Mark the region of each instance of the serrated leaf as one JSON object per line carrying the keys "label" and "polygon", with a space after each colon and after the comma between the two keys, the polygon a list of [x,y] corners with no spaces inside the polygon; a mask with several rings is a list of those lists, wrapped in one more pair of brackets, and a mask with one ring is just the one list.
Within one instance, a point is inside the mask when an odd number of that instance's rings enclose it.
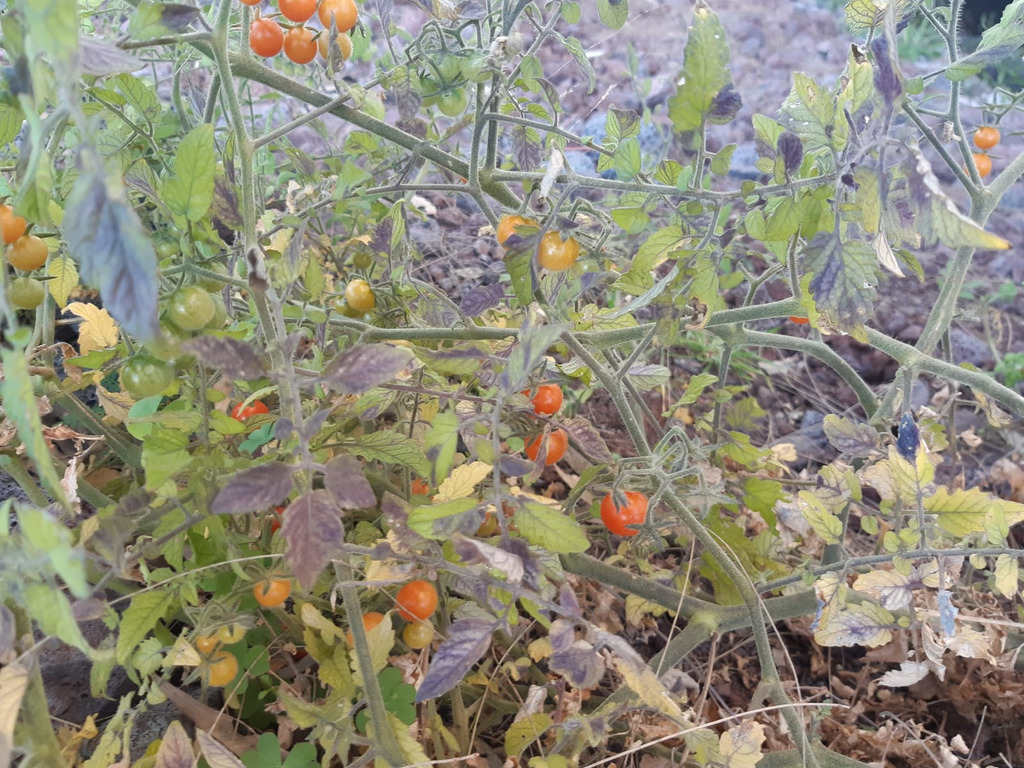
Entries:
{"label": "serrated leaf", "polygon": [[596,82],[596,73],[587,55],[583,44],[576,38],[571,36],[565,37],[555,32],[556,37],[573,59],[584,78],[587,85],[587,94],[594,92]]}
{"label": "serrated leaf", "polygon": [[67,311],[83,320],[78,326],[78,336],[80,355],[87,355],[90,351],[112,348],[117,345],[119,334],[117,325],[106,309],[95,305],[79,302],[73,302],[67,306]]}
{"label": "serrated leaf", "polygon": [[468,520],[466,514],[480,503],[475,498],[460,498],[454,500],[433,505],[415,507],[409,514],[408,527],[424,538],[435,540],[448,540],[454,534],[461,531],[470,532],[478,526],[478,521]]}
{"label": "serrated leaf", "polygon": [[378,432],[363,435],[359,437],[354,445],[347,446],[350,452],[367,460],[381,461],[385,463],[408,466],[420,474],[426,474],[427,469],[417,441],[395,432],[383,430]]}
{"label": "serrated leaf", "polygon": [[339,506],[345,509],[367,509],[376,506],[376,497],[370,484],[365,476],[362,464],[353,455],[341,454],[325,465],[324,482],[325,487],[333,495]]}
{"label": "serrated leaf", "polygon": [[599,685],[607,670],[604,660],[595,650],[592,644],[582,640],[572,641],[571,647],[558,650],[552,653],[548,660],[548,666],[551,671],[562,676],[570,685],[580,690],[592,690]]}
{"label": "serrated leaf", "polygon": [[597,0],[597,6],[601,22],[612,29],[619,29],[624,25],[628,17],[628,4],[627,0]]}
{"label": "serrated leaf", "polygon": [[144,39],[162,36],[169,32],[181,32],[188,28],[201,12],[199,8],[183,4],[173,3],[158,3],[143,0],[134,10],[130,17],[128,31],[130,35],[136,39]]}
{"label": "serrated leaf", "polygon": [[497,628],[497,623],[487,618],[459,619],[449,626],[447,637],[435,651],[431,664],[416,694],[416,703],[421,703],[438,697],[446,693],[459,684],[472,668],[483,656],[490,646],[493,633]]}
{"label": "serrated leaf", "polygon": [[342,542],[342,526],[333,498],[327,490],[314,490],[294,500],[285,510],[281,532],[287,543],[286,558],[293,572],[304,590],[309,591]]}
{"label": "serrated leaf", "polygon": [[432,468],[432,480],[435,482],[442,478],[447,477],[457,449],[458,441],[458,420],[456,414],[450,411],[445,411],[437,414],[432,421],[431,428],[423,437],[423,451]]}
{"label": "serrated leaf", "polygon": [[156,340],[160,333],[157,315],[158,299],[155,251],[137,216],[125,197],[123,186],[95,170],[87,170],[80,175],[68,199],[63,225],[71,256],[80,263],[81,275],[86,282],[99,290],[105,307],[133,337],[145,344]]}
{"label": "serrated leaf", "polygon": [[217,495],[211,505],[211,511],[215,514],[242,514],[267,510],[278,504],[288,496],[293,487],[293,467],[281,462],[272,462],[244,470],[233,475]]}
{"label": "serrated leaf", "polygon": [[1024,4],[1012,2],[1005,6],[1000,21],[983,32],[979,45],[971,54],[951,64],[946,71],[947,79],[956,82],[961,81],[987,67],[998,63],[1013,56],[1024,43]]}
{"label": "serrated leaf", "polygon": [[119,664],[125,665],[137,647],[162,618],[166,615],[175,603],[172,593],[157,589],[136,594],[121,618],[116,647],[116,656]]}
{"label": "serrated leaf", "polygon": [[670,370],[665,366],[653,364],[635,364],[627,371],[627,377],[640,391],[647,391],[656,389],[669,381],[671,374]]}
{"label": "serrated leaf", "polygon": [[880,450],[880,437],[876,429],[866,423],[853,421],[833,414],[829,414],[824,417],[823,428],[826,436],[831,444],[841,453],[853,458],[865,458]]}
{"label": "serrated leaf", "polygon": [[46,266],[46,275],[54,279],[46,281],[47,288],[57,305],[62,309],[66,308],[68,300],[72,292],[79,286],[79,275],[74,263],[71,259],[65,256],[51,260]]}
{"label": "serrated leaf", "polygon": [[808,491],[802,491],[798,494],[797,501],[798,507],[802,516],[827,545],[838,543],[843,532],[842,522],[836,515],[832,514],[814,494]]}
{"label": "serrated leaf", "polygon": [[754,768],[763,756],[761,748],[765,740],[764,726],[752,720],[748,720],[730,728],[720,736],[719,751],[726,768]]}
{"label": "serrated leaf", "polygon": [[322,372],[321,379],[328,387],[345,394],[362,394],[395,378],[409,363],[413,354],[407,349],[386,344],[356,345],[345,351],[327,365]]}
{"label": "serrated leaf", "polygon": [[450,476],[443,481],[433,499],[434,503],[440,503],[470,496],[475,490],[476,486],[484,480],[492,476],[494,468],[490,464],[479,461],[475,461],[468,464],[461,465],[453,470]]}
{"label": "serrated leaf", "polygon": [[866,602],[861,604],[847,605],[833,615],[827,624],[823,621],[815,633],[815,641],[821,645],[829,647],[846,647],[861,645],[871,648],[887,644],[892,638],[891,629],[896,628],[895,619],[889,611],[870,603]]}
{"label": "serrated leaf", "polygon": [[528,501],[517,511],[515,519],[517,529],[522,537],[530,543],[544,548],[551,552],[565,554],[585,551],[589,546],[589,540],[579,523],[573,518],[565,514],[560,510],[536,502]]}
{"label": "serrated leaf", "polygon": [[[522,583],[526,570],[523,557],[511,552],[507,549],[489,544],[485,542],[461,536],[454,536],[452,542],[453,550],[457,557],[466,565],[479,564],[485,564],[490,568],[501,573],[508,582],[515,583]],[[513,545],[505,544],[510,547]]]}
{"label": "serrated leaf", "polygon": [[180,722],[175,720],[169,724],[161,740],[155,758],[154,768],[190,768],[195,762],[195,758],[191,739]]}
{"label": "serrated leaf", "polygon": [[884,608],[894,611],[904,610],[910,606],[913,596],[913,582],[910,575],[901,573],[896,570],[875,570],[858,576],[852,587],[854,590],[870,594]]}
{"label": "serrated leaf", "polygon": [[959,537],[984,532],[989,525],[990,518],[999,517],[1003,525],[1012,526],[1024,520],[1024,504],[995,498],[976,488],[956,490],[952,492],[940,485],[934,494],[924,499],[924,507],[927,512],[937,515],[938,525],[949,534]]}
{"label": "serrated leaf", "polygon": [[603,438],[600,433],[589,420],[581,416],[577,416],[570,420],[561,422],[563,427],[575,445],[578,445],[585,454],[596,462],[605,463],[612,463],[614,459]]}
{"label": "serrated leaf", "polygon": [[200,336],[182,343],[182,349],[197,358],[205,365],[219,371],[228,378],[247,381],[261,378],[266,375],[265,360],[252,344],[228,337]]}
{"label": "serrated leaf", "polygon": [[526,748],[541,737],[553,723],[550,716],[542,712],[536,712],[512,723],[505,732],[505,754],[513,758],[519,757]]}
{"label": "serrated leaf", "polygon": [[725,30],[716,14],[704,6],[696,9],[684,51],[684,63],[676,93],[669,101],[669,116],[676,131],[682,133],[698,129],[710,111],[716,95],[731,82],[729,67],[729,52]]}
{"label": "serrated leaf", "polygon": [[197,126],[186,135],[179,144],[174,161],[174,176],[163,184],[163,199],[174,214],[185,217],[189,222],[197,222],[205,217],[213,201],[216,160],[214,148],[214,126],[208,122]]}
{"label": "serrated leaf", "polygon": [[997,557],[993,573],[996,590],[1007,598],[1015,598],[1019,585],[1019,564],[1017,559],[1007,554],[1002,554]]}

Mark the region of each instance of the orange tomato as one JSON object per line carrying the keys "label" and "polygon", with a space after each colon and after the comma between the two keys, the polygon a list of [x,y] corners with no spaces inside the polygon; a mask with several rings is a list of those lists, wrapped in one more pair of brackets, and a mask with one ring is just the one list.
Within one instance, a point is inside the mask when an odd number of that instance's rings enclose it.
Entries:
{"label": "orange tomato", "polygon": [[[564,429],[555,429],[547,438],[545,464],[550,465],[556,464],[565,455],[568,445],[568,436]],[[530,443],[525,446],[525,454],[533,461],[537,461],[540,451],[541,441],[544,435],[539,435]]]}

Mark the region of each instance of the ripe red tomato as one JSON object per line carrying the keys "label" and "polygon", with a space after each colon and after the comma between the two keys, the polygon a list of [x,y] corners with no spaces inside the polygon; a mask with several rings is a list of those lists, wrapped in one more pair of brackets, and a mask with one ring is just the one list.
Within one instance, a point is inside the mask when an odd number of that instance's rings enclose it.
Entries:
{"label": "ripe red tomato", "polygon": [[307,64],[315,58],[318,50],[313,31],[304,27],[294,27],[286,34],[284,42],[284,52],[287,58],[298,64]]}
{"label": "ripe red tomato", "polygon": [[[557,429],[548,436],[546,447],[545,465],[551,465],[555,464],[563,458],[568,446],[568,436],[564,429]],[[526,455],[532,460],[536,461],[540,452],[541,441],[544,435],[539,435],[530,443],[526,445],[525,450]]]}
{"label": "ripe red tomato", "polygon": [[231,411],[231,417],[239,421],[244,421],[255,415],[269,413],[269,409],[260,399],[252,402],[249,406],[244,406],[244,403],[237,404]]}
{"label": "ripe red tomato", "polygon": [[539,228],[538,221],[518,215],[507,215],[500,218],[496,233],[499,244],[503,244],[512,234],[516,234],[517,227],[526,226]]}
{"label": "ripe red tomato", "polygon": [[999,143],[1001,136],[999,130],[992,126],[983,126],[978,128],[973,137],[974,144],[979,148],[983,150],[988,150],[993,148]]}
{"label": "ripe red tomato", "polygon": [[279,8],[283,16],[293,22],[302,23],[311,18],[316,11],[316,0],[279,0]]}
{"label": "ripe red tomato", "polygon": [[[364,628],[367,632],[371,630],[382,622],[385,616],[382,613],[375,611],[363,613],[362,620]],[[346,639],[349,647],[354,647],[354,639],[351,630],[346,632]]]}
{"label": "ripe red tomato", "polygon": [[[553,415],[561,408],[564,398],[562,390],[560,386],[556,384],[546,384],[538,387],[536,393],[532,398],[535,413],[545,415]],[[522,394],[530,396],[530,390],[524,390]]]}
{"label": "ripe red tomato", "polygon": [[980,178],[984,178],[990,174],[992,169],[992,163],[991,159],[988,155],[979,153],[973,153],[973,158]]}
{"label": "ripe red tomato", "polygon": [[5,244],[11,244],[23,236],[27,227],[27,220],[23,217],[14,215],[11,206],[5,205],[0,205],[0,230],[2,230],[3,240]]}
{"label": "ripe red tomato", "polygon": [[208,680],[208,684],[212,686],[224,686],[231,682],[237,675],[239,668],[237,658],[230,653],[223,651],[211,657],[207,672]]}
{"label": "ripe red tomato", "polygon": [[267,579],[256,583],[253,588],[253,592],[257,603],[263,607],[271,608],[280,606],[286,601],[291,592],[291,584],[290,580],[284,579]]}
{"label": "ripe red tomato", "polygon": [[284,45],[284,33],[281,27],[275,20],[261,17],[254,20],[250,27],[249,42],[251,50],[257,55],[265,58],[274,56],[281,52]]}
{"label": "ripe red tomato", "polygon": [[562,271],[568,269],[580,256],[580,247],[578,241],[571,236],[563,240],[561,234],[556,231],[549,231],[541,239],[538,249],[538,262],[541,267],[553,271]]}
{"label": "ripe red tomato", "polygon": [[626,526],[642,524],[646,519],[648,507],[648,499],[643,493],[635,491],[625,491],[626,505],[621,507],[616,504],[611,493],[602,500],[600,507],[601,518],[605,525],[611,532],[624,537],[630,537],[636,535],[638,531]]}
{"label": "ripe red tomato", "polygon": [[414,621],[418,619],[427,619],[434,613],[438,604],[438,594],[435,587],[427,581],[421,580],[415,580],[403,586],[396,595],[396,599],[400,616],[407,621]]}
{"label": "ripe red tomato", "polygon": [[321,0],[318,12],[319,18],[324,27],[329,30],[331,26],[332,16],[338,32],[347,32],[355,26],[358,18],[358,8],[354,0]]}
{"label": "ripe red tomato", "polygon": [[420,650],[430,645],[434,635],[434,630],[432,625],[428,622],[412,622],[405,626],[402,633],[402,639],[412,650]]}
{"label": "ripe red tomato", "polygon": [[34,235],[22,235],[13,241],[7,252],[8,261],[17,269],[25,271],[32,271],[44,265],[49,251],[45,242],[40,238]]}
{"label": "ripe red tomato", "polygon": [[789,320],[795,324],[806,324],[810,321],[808,318],[795,316],[789,316]]}

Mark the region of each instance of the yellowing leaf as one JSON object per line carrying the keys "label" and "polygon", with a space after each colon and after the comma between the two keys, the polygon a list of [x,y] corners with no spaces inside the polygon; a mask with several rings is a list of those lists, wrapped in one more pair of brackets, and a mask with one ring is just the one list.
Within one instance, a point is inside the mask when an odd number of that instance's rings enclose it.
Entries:
{"label": "yellowing leaf", "polygon": [[118,328],[114,320],[106,310],[93,305],[80,302],[75,302],[67,305],[66,309],[84,321],[78,326],[80,354],[84,355],[95,350],[111,348],[117,345],[118,337]]}
{"label": "yellowing leaf", "polygon": [[436,504],[468,497],[474,492],[476,486],[485,479],[491,476],[493,466],[487,463],[479,461],[474,462],[457,467],[451,473],[439,486],[438,491],[433,500]]}
{"label": "yellowing leaf", "polygon": [[842,533],[842,522],[837,516],[828,511],[822,502],[809,491],[801,491],[798,496],[797,501],[801,514],[819,536],[828,544],[837,543]]}
{"label": "yellowing leaf", "polygon": [[827,624],[823,621],[813,637],[817,643],[824,646],[843,647],[858,645],[869,647],[877,647],[888,643],[892,637],[891,629],[896,627],[895,620],[890,612],[878,606],[866,602],[861,604],[847,606],[833,615]]}
{"label": "yellowing leaf", "polygon": [[323,615],[312,603],[305,602],[301,604],[299,615],[304,625],[320,632],[323,639],[332,645],[335,641],[343,639],[345,635],[344,631]]}
{"label": "yellowing leaf", "polygon": [[183,636],[179,636],[175,641],[174,645],[168,654],[167,659],[167,664],[174,666],[187,666],[192,667],[199,666],[202,662],[201,656],[191,643],[186,640]]}
{"label": "yellowing leaf", "polygon": [[995,499],[977,488],[958,490],[951,492],[940,486],[934,494],[924,499],[924,507],[927,512],[937,515],[937,522],[942,529],[954,536],[964,536],[985,531],[987,518],[999,515],[1006,515],[1006,523],[1011,525],[1019,521],[1024,505]]}
{"label": "yellowing leaf", "polygon": [[14,662],[0,669],[0,765],[10,765],[14,731],[23,696],[27,688],[30,678],[30,670],[18,662]]}
{"label": "yellowing leaf", "polygon": [[615,656],[613,660],[616,669],[622,677],[627,686],[648,706],[665,715],[678,721],[684,720],[684,716],[679,704],[651,668],[637,660]]}
{"label": "yellowing leaf", "polygon": [[762,758],[761,746],[765,739],[765,735],[763,726],[753,721],[747,721],[737,726],[734,726],[721,735],[719,743],[719,752],[727,768],[753,768]]}
{"label": "yellowing leaf", "polygon": [[62,310],[66,307],[70,294],[78,287],[79,277],[77,269],[73,261],[66,256],[50,261],[46,268],[46,274],[54,279],[46,281],[47,288],[56,303]]}
{"label": "yellowing leaf", "polygon": [[1019,565],[1017,559],[1006,554],[998,555],[994,572],[995,582],[996,589],[1004,596],[1008,598],[1012,598],[1016,595],[1019,579]]}

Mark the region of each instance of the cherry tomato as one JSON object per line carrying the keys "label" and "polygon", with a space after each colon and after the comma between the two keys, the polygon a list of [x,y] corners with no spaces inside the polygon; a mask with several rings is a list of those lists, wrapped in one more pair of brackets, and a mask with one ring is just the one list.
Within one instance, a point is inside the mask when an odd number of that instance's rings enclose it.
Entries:
{"label": "cherry tomato", "polygon": [[312,17],[316,11],[316,0],[279,0],[279,8],[282,15],[291,21],[299,23],[303,23]]}
{"label": "cherry tomato", "polygon": [[24,217],[14,215],[11,206],[5,205],[0,205],[0,229],[2,233],[4,243],[9,244],[14,242],[24,235],[28,223]]}
{"label": "cherry tomato", "polygon": [[354,0],[321,0],[318,13],[320,21],[326,29],[330,30],[333,15],[334,23],[338,32],[347,32],[355,26],[358,18],[358,8]]}
{"label": "cherry tomato", "polygon": [[137,399],[142,399],[162,393],[174,380],[174,367],[169,363],[162,361],[146,353],[140,353],[131,358],[122,368],[120,372],[121,387]]}
{"label": "cherry tomato", "polygon": [[[197,281],[198,286],[211,293],[217,293],[224,287],[226,280],[220,280],[213,277],[200,276]],[[206,270],[221,275],[226,279],[229,275],[227,265],[217,261],[211,261],[198,265]],[[175,254],[179,252],[175,244]]]}
{"label": "cherry tomato", "polygon": [[228,319],[227,309],[223,299],[220,295],[211,294],[214,304],[214,313],[209,322],[204,327],[205,330],[219,330],[223,328]]}
{"label": "cherry tomato", "polygon": [[263,0],[240,0],[243,4],[251,6],[255,6],[259,5]]}
{"label": "cherry tomato", "polygon": [[195,284],[177,289],[170,297],[167,307],[167,319],[180,329],[187,331],[196,331],[202,329],[211,321],[216,311],[216,305],[211,294]]}
{"label": "cherry tomato", "polygon": [[281,27],[275,20],[261,17],[254,20],[250,26],[249,43],[251,50],[257,55],[265,58],[274,56],[281,52],[284,45],[284,33]]}
{"label": "cherry tomato", "polygon": [[211,657],[207,671],[207,681],[209,685],[221,687],[227,685],[237,676],[239,668],[237,658],[230,653],[223,651]]}
{"label": "cherry tomato", "polygon": [[507,215],[500,218],[496,233],[499,244],[503,244],[512,234],[516,234],[517,227],[526,226],[537,228],[539,227],[538,222],[532,219],[517,215]]}
{"label": "cherry tomato", "polygon": [[46,288],[40,280],[25,276],[14,278],[8,289],[8,298],[13,305],[19,308],[30,310],[39,306],[45,298]]}
{"label": "cherry tomato", "polygon": [[993,148],[999,143],[1001,136],[999,130],[992,126],[983,126],[978,128],[973,137],[974,144],[979,148],[983,150],[988,150]]}
{"label": "cherry tomato", "polygon": [[[281,521],[273,518],[270,522],[270,528],[271,534],[273,534],[280,530],[282,525]],[[280,516],[284,514],[285,507],[281,506],[277,506],[274,511],[276,515]]]}
{"label": "cherry tomato", "polygon": [[221,642],[228,646],[239,642],[245,637],[247,631],[245,626],[237,622],[219,627],[217,631],[217,635]]}
{"label": "cherry tomato", "polygon": [[436,588],[427,581],[415,580],[404,585],[396,595],[396,599],[400,616],[407,621],[414,621],[418,619],[427,619],[434,613],[438,604],[438,594]]}
{"label": "cherry tomato", "polygon": [[286,57],[297,64],[306,64],[312,61],[316,56],[318,48],[313,31],[304,27],[295,27],[290,30],[285,37],[284,44],[284,52]]}
{"label": "cherry tomato", "polygon": [[238,404],[231,410],[231,417],[239,421],[244,421],[253,416],[256,415],[269,413],[269,409],[261,400],[256,400],[246,407],[243,402]]}
{"label": "cherry tomato", "polygon": [[[545,465],[555,465],[564,455],[568,446],[568,437],[566,433],[563,429],[557,429],[548,436],[546,447]],[[540,452],[541,441],[544,435],[539,435],[530,443],[526,445],[525,450],[526,455],[532,460],[536,461]]]}
{"label": "cherry tomato", "polygon": [[[532,401],[535,413],[545,415],[553,415],[561,408],[564,398],[562,390],[560,386],[556,384],[546,384],[538,387],[536,393],[532,396]],[[530,397],[530,390],[523,390],[522,394]]]}
{"label": "cherry tomato", "polygon": [[[384,614],[374,611],[363,613],[362,620],[364,628],[367,632],[371,630],[382,622],[384,618]],[[350,629],[346,634],[346,639],[349,647],[354,647],[354,638]]]}
{"label": "cherry tomato", "polygon": [[220,641],[216,634],[211,634],[207,635],[200,635],[195,638],[194,644],[199,653],[205,656],[213,652],[219,646]]}
{"label": "cherry tomato", "polygon": [[263,607],[270,608],[277,607],[283,604],[287,599],[291,592],[291,581],[286,579],[267,579],[256,583],[253,588],[253,593],[258,604]]}
{"label": "cherry tomato", "polygon": [[439,99],[437,105],[440,112],[446,116],[451,117],[456,117],[462,114],[465,110],[468,104],[468,98],[464,89],[460,88],[444,93]]}
{"label": "cherry tomato", "polygon": [[992,169],[992,163],[991,159],[988,155],[979,153],[973,153],[973,158],[980,178],[984,178],[990,174]]}
{"label": "cherry tomato", "polygon": [[799,324],[800,325],[809,323],[809,318],[794,316],[789,316],[788,319],[795,324]]}
{"label": "cherry tomato", "polygon": [[345,290],[345,298],[348,306],[352,309],[362,313],[368,312],[374,308],[375,304],[375,297],[372,289],[367,281],[360,279],[355,279],[349,282]]}
{"label": "cherry tomato", "polygon": [[580,250],[578,241],[571,236],[563,240],[561,234],[556,231],[549,231],[541,239],[538,249],[538,261],[541,267],[553,271],[562,271],[569,268],[579,258]]}
{"label": "cherry tomato", "polygon": [[32,271],[44,265],[48,255],[48,249],[46,243],[39,237],[32,235],[21,235],[9,247],[7,251],[7,257],[10,263],[17,269],[25,271]]}
{"label": "cherry tomato", "polygon": [[429,495],[430,491],[430,487],[423,479],[416,479],[412,481],[410,489],[412,494],[417,495]]}
{"label": "cherry tomato", "polygon": [[624,494],[627,504],[621,507],[616,504],[612,494],[607,495],[602,501],[600,507],[601,518],[608,530],[615,534],[625,537],[635,536],[639,531],[626,526],[642,524],[646,519],[648,504],[648,499],[643,493],[627,490]]}
{"label": "cherry tomato", "polygon": [[412,650],[420,650],[429,646],[433,639],[434,633],[434,627],[428,622],[414,622],[406,625],[403,630],[402,635],[403,640]]}
{"label": "cherry tomato", "polygon": [[[336,37],[336,43],[343,61],[349,60],[352,54],[353,46],[350,36],[346,33],[339,33]],[[318,47],[321,56],[326,59],[329,54],[329,35],[325,32],[320,35],[318,39]]]}

